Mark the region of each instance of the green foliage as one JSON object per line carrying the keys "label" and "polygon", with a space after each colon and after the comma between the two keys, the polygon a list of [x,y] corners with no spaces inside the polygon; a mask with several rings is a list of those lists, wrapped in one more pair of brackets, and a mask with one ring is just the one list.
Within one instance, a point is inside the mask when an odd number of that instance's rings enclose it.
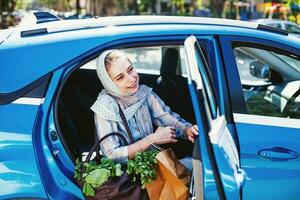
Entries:
{"label": "green foliage", "polygon": [[149,151],[140,152],[136,153],[134,160],[129,160],[127,164],[127,173],[130,174],[134,182],[138,182],[141,184],[141,188],[145,189],[145,185],[149,183],[156,178],[156,173],[155,164],[157,163],[156,156],[158,152],[159,151],[153,150]]}
{"label": "green foliage", "polygon": [[52,7],[52,8],[57,4],[57,0],[33,0],[33,3],[43,6]]}
{"label": "green foliage", "polygon": [[115,164],[113,160],[106,158],[102,158],[99,164],[95,162],[92,161],[88,163],[85,163],[81,162],[78,158],[76,161],[74,178],[78,181],[83,181],[83,193],[87,196],[94,196],[95,194],[95,189],[99,187],[106,182],[109,178],[113,177],[120,176],[124,173],[123,172],[119,163]]}
{"label": "green foliage", "polygon": [[196,8],[199,9],[202,7],[202,0],[196,0]]}
{"label": "green foliage", "polygon": [[138,3],[138,5],[139,11],[143,12],[147,12],[148,8],[152,8],[153,1],[151,0],[139,0]]}
{"label": "green foliage", "polygon": [[9,12],[13,12],[15,9],[17,2],[17,0],[0,0],[1,1],[0,3],[0,7],[2,13],[4,11]]}
{"label": "green foliage", "polygon": [[[121,168],[121,164],[119,163],[115,164],[113,160],[106,158],[102,158],[99,164],[98,163],[91,161],[88,163],[84,163],[77,159],[76,161],[74,178],[79,182],[83,182],[83,187],[82,192],[87,196],[95,196],[95,190],[104,184],[109,178],[114,177],[118,177],[122,176],[123,172]],[[129,160],[127,164],[127,172],[132,178],[133,182],[139,182],[144,190],[146,184],[149,183],[156,178],[156,174],[155,165],[157,163],[156,156],[159,151],[153,150],[149,151],[141,152],[136,153],[134,160]]]}

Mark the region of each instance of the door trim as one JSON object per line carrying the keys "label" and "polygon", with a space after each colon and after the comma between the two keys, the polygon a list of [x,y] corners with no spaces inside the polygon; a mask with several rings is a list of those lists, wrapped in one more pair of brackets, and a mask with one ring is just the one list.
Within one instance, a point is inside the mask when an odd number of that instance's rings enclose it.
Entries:
{"label": "door trim", "polygon": [[280,127],[295,128],[300,128],[300,119],[283,118],[277,117],[266,116],[254,115],[247,114],[233,113],[233,116],[235,123],[244,123],[251,124],[264,125]]}

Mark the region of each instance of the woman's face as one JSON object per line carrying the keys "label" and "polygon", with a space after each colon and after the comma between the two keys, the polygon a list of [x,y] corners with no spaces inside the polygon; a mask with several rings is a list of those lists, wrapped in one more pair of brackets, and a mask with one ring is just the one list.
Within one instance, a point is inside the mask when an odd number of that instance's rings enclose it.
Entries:
{"label": "woman's face", "polygon": [[121,92],[129,94],[133,94],[138,91],[139,87],[139,77],[137,73],[128,59],[122,56],[122,57],[117,58],[114,62],[111,63],[107,70],[109,75],[115,84]]}

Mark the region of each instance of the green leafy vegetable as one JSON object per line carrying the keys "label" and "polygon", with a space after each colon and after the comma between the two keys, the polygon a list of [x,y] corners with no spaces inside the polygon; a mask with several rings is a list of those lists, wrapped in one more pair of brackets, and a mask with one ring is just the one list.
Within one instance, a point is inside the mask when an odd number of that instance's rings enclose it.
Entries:
{"label": "green leafy vegetable", "polygon": [[89,163],[85,163],[81,162],[78,158],[76,161],[74,178],[78,181],[83,183],[83,190],[82,188],[83,193],[87,196],[94,196],[95,194],[95,189],[99,187],[105,183],[110,177],[120,176],[124,173],[123,172],[121,168],[121,164],[115,164],[113,160],[106,158],[102,158],[100,162],[101,163],[98,163],[91,161]]}
{"label": "green leafy vegetable", "polygon": [[95,194],[95,192],[92,186],[89,184],[85,182],[83,186],[83,191],[85,191],[85,195],[88,196],[94,196]]}
{"label": "green leafy vegetable", "polygon": [[101,186],[101,185],[107,181],[110,176],[110,171],[106,169],[96,169],[91,172],[85,177],[86,182],[92,185],[93,188],[96,188]]}
{"label": "green leafy vegetable", "polygon": [[[102,158],[99,164],[98,163],[91,161],[87,163],[84,163],[77,159],[76,162],[74,178],[79,182],[83,182],[83,187],[82,192],[87,196],[95,196],[95,189],[103,185],[109,178],[118,176],[122,176],[123,172],[120,163],[115,164],[113,160],[106,158]],[[149,183],[156,178],[156,174],[155,165],[157,163],[156,156],[159,151],[154,150],[150,151],[138,152],[135,156],[134,160],[129,160],[127,164],[127,173],[131,175],[133,181],[140,183],[142,188],[145,188],[145,185]]]}
{"label": "green leafy vegetable", "polygon": [[127,164],[127,173],[130,174],[134,182],[138,182],[142,185],[140,187],[144,189],[146,185],[156,178],[156,173],[155,164],[157,163],[156,156],[159,152],[155,150],[150,150],[152,151],[148,151],[140,152],[136,153],[134,160],[129,160]]}

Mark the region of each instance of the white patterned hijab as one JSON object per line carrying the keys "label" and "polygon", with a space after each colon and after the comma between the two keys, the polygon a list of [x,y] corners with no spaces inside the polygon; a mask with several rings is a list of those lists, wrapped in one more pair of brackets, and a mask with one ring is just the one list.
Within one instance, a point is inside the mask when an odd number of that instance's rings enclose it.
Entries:
{"label": "white patterned hijab", "polygon": [[114,83],[110,77],[107,71],[105,66],[105,62],[106,56],[115,51],[120,51],[120,53],[127,57],[126,54],[119,50],[114,49],[105,51],[98,57],[97,62],[97,69],[96,67],[97,74],[104,88],[100,93],[96,101],[92,106],[91,109],[97,114],[101,117],[105,119],[119,122],[123,122],[122,121],[119,114],[118,108],[117,101],[122,104],[125,109],[123,109],[124,114],[127,120],[130,120],[138,110],[139,108],[151,93],[152,89],[144,85],[140,85],[139,89],[136,93],[132,94],[125,93],[119,90],[119,89]]}
{"label": "white patterned hijab", "polygon": [[105,60],[108,55],[113,52],[119,50],[114,49],[112,50],[107,50],[105,51],[98,57],[96,65],[98,67],[96,68],[97,74],[103,86],[111,95],[116,96],[127,96],[131,94],[122,93],[114,83],[110,77],[106,69],[105,64]]}

